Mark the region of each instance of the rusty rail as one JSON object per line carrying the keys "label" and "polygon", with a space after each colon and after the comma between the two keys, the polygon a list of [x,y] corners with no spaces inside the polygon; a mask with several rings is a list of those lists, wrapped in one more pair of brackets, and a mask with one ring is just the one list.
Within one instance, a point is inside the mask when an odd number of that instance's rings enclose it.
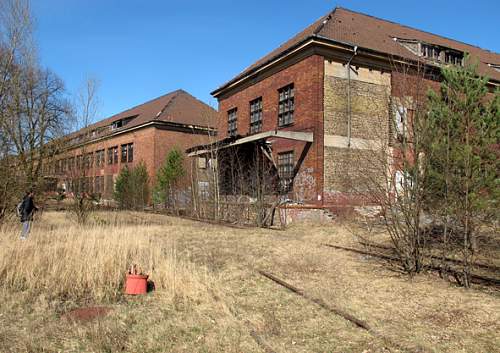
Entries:
{"label": "rusty rail", "polygon": [[[358,249],[345,247],[326,243],[322,243],[321,245],[333,248],[365,255],[379,258],[391,261],[399,261],[398,257],[389,255],[377,253],[370,252]],[[500,279],[497,278],[484,276],[476,274],[470,274],[470,278],[472,283],[483,285],[491,286],[500,287]],[[429,264],[425,267],[433,271],[441,272],[443,270],[438,266]],[[460,276],[460,272],[450,269],[446,271],[455,276]]]}
{"label": "rusty rail", "polygon": [[[375,243],[360,241],[359,243],[367,247],[372,247],[386,250],[395,251],[394,247],[389,246]],[[480,263],[475,262],[470,264],[474,267],[481,268],[487,270],[496,271],[500,272],[500,268],[499,266],[491,265]],[[435,255],[429,255],[430,258],[438,260],[443,260],[444,258],[444,261],[451,262],[457,264],[463,263],[459,260],[447,257],[442,257]]]}
{"label": "rusty rail", "polygon": [[313,297],[302,290],[290,284],[267,272],[258,269],[259,274],[286,288],[291,291],[315,303],[321,307],[340,316],[354,324],[359,327],[365,330],[371,330],[370,326],[364,321],[357,318],[343,310],[329,305],[322,300],[318,298]]}

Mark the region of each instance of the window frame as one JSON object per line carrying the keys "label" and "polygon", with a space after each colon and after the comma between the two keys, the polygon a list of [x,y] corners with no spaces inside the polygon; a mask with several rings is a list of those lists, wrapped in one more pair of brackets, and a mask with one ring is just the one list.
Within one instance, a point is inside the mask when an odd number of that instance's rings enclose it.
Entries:
{"label": "window frame", "polygon": [[295,150],[289,150],[278,153],[277,167],[278,169],[280,193],[290,193],[293,189],[293,174],[295,166]]}
{"label": "window frame", "polygon": [[237,121],[238,110],[237,107],[236,107],[229,109],[227,112],[227,123],[228,125],[227,130],[228,136],[232,137],[237,136],[238,132],[238,128]]}
{"label": "window frame", "polygon": [[278,89],[278,127],[284,127],[293,125],[295,121],[294,117],[295,113],[295,87],[293,82]]}
{"label": "window frame", "polygon": [[262,96],[259,97],[249,102],[250,129],[250,134],[261,132],[263,127],[263,101]]}

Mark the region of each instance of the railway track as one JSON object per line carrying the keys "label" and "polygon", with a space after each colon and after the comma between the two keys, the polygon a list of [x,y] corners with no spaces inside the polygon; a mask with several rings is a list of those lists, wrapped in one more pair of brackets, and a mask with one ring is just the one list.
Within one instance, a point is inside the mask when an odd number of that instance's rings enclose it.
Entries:
{"label": "railway track", "polygon": [[[321,245],[337,249],[351,252],[359,254],[373,257],[395,262],[399,261],[397,256],[378,253],[371,252],[359,249],[340,246],[326,243],[322,243]],[[500,279],[492,277],[489,277],[477,274],[470,274],[471,283],[493,287],[500,289]],[[442,268],[438,266],[430,264],[426,264],[426,268],[433,271],[440,272],[442,271]],[[447,272],[448,272],[456,277],[461,276],[461,273],[457,271],[452,269],[448,269]]]}

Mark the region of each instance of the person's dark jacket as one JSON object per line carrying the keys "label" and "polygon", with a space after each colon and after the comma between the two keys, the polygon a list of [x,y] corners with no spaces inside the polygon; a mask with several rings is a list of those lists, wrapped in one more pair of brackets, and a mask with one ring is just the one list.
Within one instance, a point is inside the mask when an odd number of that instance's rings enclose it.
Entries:
{"label": "person's dark jacket", "polygon": [[34,211],[38,210],[38,209],[34,204],[33,197],[29,196],[25,196],[22,203],[21,210],[21,222],[31,221],[33,216]]}

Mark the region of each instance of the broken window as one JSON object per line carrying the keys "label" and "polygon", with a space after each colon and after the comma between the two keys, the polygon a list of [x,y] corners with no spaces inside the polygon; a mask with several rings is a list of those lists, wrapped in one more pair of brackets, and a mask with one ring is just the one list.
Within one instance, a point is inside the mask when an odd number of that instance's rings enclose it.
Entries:
{"label": "broken window", "polygon": [[278,91],[279,95],[279,103],[278,120],[279,126],[285,126],[293,123],[294,119],[294,84],[289,85],[282,88]]}
{"label": "broken window", "polygon": [[127,146],[128,150],[128,154],[127,159],[128,162],[133,162],[133,155],[134,151],[133,147],[133,143],[129,143]]}
{"label": "broken window", "polygon": [[394,116],[395,122],[394,124],[395,128],[395,136],[398,140],[402,140],[406,133],[407,127],[407,123],[408,109],[404,106],[400,104],[396,104],[398,105],[395,105],[395,112]]}
{"label": "broken window", "polygon": [[74,157],[70,157],[69,159],[68,157],[68,165],[67,167],[69,171],[70,169],[70,171],[74,169],[75,165],[74,166],[75,162],[75,158]]}
{"label": "broken window", "polygon": [[94,192],[99,194],[103,193],[104,189],[104,176],[96,176],[94,179]]}
{"label": "broken window", "polygon": [[427,44],[422,44],[421,47],[422,52],[422,56],[426,57],[427,58],[435,60],[439,60],[440,54],[441,51],[439,47]]}
{"label": "broken window", "polygon": [[450,51],[446,51],[445,54],[445,63],[451,64],[454,65],[462,66],[463,58],[463,54],[460,52]]}
{"label": "broken window", "polygon": [[108,148],[107,153],[107,159],[108,165],[113,163],[113,153],[112,148]]}
{"label": "broken window", "polygon": [[93,153],[87,153],[84,158],[84,165],[85,169],[90,169],[92,167],[93,161]]}
{"label": "broken window", "polygon": [[79,170],[82,168],[83,168],[83,157],[82,155],[78,155],[76,158],[76,169]]}
{"label": "broken window", "polygon": [[289,152],[278,153],[278,173],[280,180],[280,187],[281,191],[286,193],[292,191],[292,187],[294,164],[294,151],[287,151]]}
{"label": "broken window", "polygon": [[103,165],[105,161],[104,156],[104,150],[97,150],[95,154],[95,163],[97,167],[99,167]]}
{"label": "broken window", "polygon": [[260,97],[250,102],[250,133],[256,133],[261,131],[262,129],[263,117],[263,110],[262,97]]}
{"label": "broken window", "polygon": [[133,143],[128,143],[130,144],[125,144],[121,145],[121,163],[132,162],[133,160]]}
{"label": "broken window", "polygon": [[118,162],[118,146],[116,146],[108,148],[108,164],[117,164]]}
{"label": "broken window", "polygon": [[228,111],[228,136],[236,136],[237,134],[237,108],[234,108]]}

